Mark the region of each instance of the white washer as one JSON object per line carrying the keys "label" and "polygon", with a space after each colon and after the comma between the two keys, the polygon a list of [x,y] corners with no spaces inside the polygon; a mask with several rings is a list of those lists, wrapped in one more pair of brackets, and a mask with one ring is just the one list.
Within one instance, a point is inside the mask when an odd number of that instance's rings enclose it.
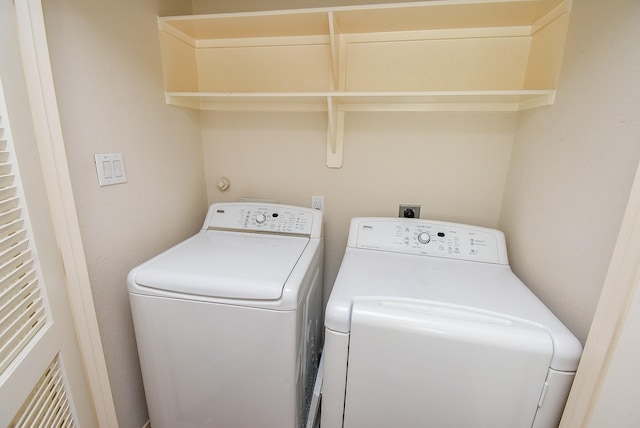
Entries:
{"label": "white washer", "polygon": [[504,235],[496,230],[450,223],[413,219],[383,218],[357,218],[352,220],[345,254],[327,306],[325,320],[324,372],[321,416],[323,428],[351,427],[470,427],[479,428],[557,427],[582,351],[581,343],[512,272],[508,263]]}
{"label": "white washer", "polygon": [[201,232],[132,270],[128,277],[128,288],[150,420],[153,428],[260,427],[298,428],[305,423],[322,346],[321,305],[323,246],[321,211],[305,208],[271,204],[243,203],[222,203],[211,205]]}

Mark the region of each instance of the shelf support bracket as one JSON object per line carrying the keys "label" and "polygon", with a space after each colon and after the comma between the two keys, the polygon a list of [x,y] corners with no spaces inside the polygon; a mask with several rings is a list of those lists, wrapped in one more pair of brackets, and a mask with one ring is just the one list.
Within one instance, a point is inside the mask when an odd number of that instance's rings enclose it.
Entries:
{"label": "shelf support bracket", "polygon": [[331,60],[332,82],[333,86],[332,90],[337,90],[339,86],[339,81],[338,76],[339,70],[338,66],[339,54],[339,37],[337,25],[334,14],[333,12],[329,11],[328,14],[329,31],[329,35],[331,55]]}
{"label": "shelf support bracket", "polygon": [[326,154],[327,158],[326,162],[328,168],[338,168],[342,167],[343,147],[344,121],[344,116],[345,112],[335,108],[332,98],[328,96],[328,110],[327,143],[327,150]]}

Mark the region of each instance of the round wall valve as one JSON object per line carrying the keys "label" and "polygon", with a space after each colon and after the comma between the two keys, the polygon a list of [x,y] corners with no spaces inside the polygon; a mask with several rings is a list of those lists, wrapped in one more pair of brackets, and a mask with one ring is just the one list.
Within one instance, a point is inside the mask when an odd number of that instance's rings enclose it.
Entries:
{"label": "round wall valve", "polygon": [[217,185],[220,191],[224,192],[230,189],[230,180],[226,177],[222,177],[218,180]]}

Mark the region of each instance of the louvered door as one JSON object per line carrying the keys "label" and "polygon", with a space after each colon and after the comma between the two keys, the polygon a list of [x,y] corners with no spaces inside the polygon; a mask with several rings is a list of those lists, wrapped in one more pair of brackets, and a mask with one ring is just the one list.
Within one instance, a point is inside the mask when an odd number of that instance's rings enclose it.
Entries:
{"label": "louvered door", "polygon": [[[13,148],[12,137],[2,91],[0,87],[0,373],[2,396],[12,396],[2,400],[1,426],[30,427],[72,427],[76,425],[68,396],[64,372],[58,350],[51,346],[51,337],[56,331],[43,287],[24,202],[21,183]],[[17,389],[16,380],[21,383]]]}
{"label": "louvered door", "polygon": [[[57,249],[51,233],[39,234],[34,233],[26,201],[38,208],[47,208],[46,200],[26,196],[22,183],[15,150],[20,141],[13,140],[11,122],[0,80],[0,427],[51,428],[58,427],[95,426],[95,419],[85,415],[92,414],[91,404],[77,345]],[[32,217],[39,222],[47,218],[40,212]],[[28,168],[31,175],[40,173],[37,169]],[[46,224],[39,223],[39,230],[46,230]]]}
{"label": "louvered door", "polygon": [[18,194],[19,184],[14,169],[8,144],[8,130],[5,123],[7,120],[6,115],[0,115],[0,122],[0,373],[4,372],[48,321],[34,264],[34,259],[27,232],[20,198]]}

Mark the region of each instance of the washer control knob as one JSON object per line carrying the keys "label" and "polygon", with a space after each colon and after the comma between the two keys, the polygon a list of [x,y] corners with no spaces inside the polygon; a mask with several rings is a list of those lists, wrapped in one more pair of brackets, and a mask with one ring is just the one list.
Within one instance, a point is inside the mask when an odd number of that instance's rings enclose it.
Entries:
{"label": "washer control knob", "polygon": [[266,220],[266,216],[263,214],[258,214],[256,217],[256,222],[259,224],[263,224]]}
{"label": "washer control knob", "polygon": [[418,241],[422,244],[426,244],[430,242],[431,238],[429,234],[430,233],[424,232],[420,232],[417,237]]}

